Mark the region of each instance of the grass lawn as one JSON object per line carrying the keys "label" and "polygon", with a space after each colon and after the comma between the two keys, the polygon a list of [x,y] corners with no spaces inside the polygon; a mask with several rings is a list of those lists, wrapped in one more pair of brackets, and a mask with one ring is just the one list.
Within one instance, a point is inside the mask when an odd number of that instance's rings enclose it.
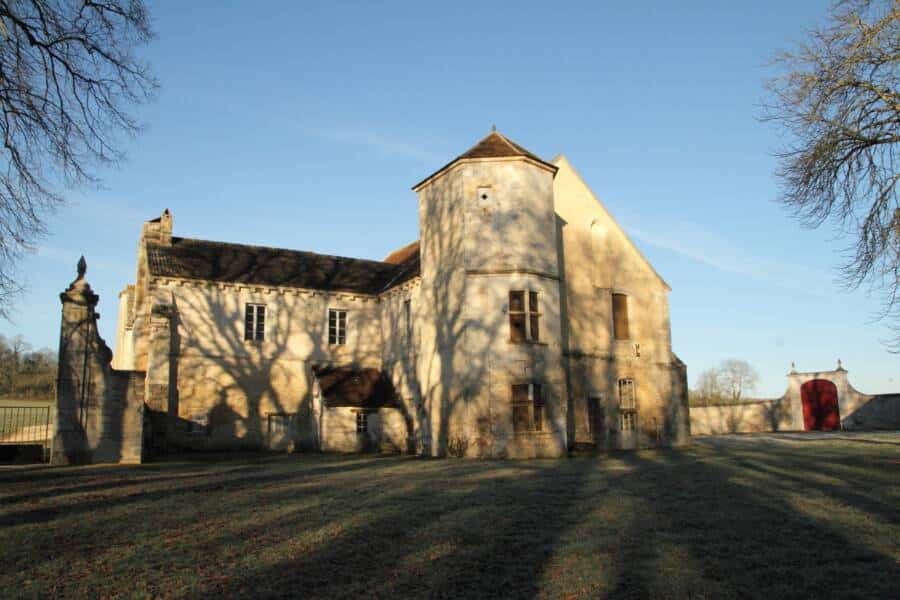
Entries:
{"label": "grass lawn", "polygon": [[0,594],[4,597],[198,597],[215,596],[523,598],[650,597],[668,598],[791,597],[896,598],[900,585],[900,433],[856,438],[840,435],[825,438],[758,436],[698,439],[691,448],[561,460],[505,461],[432,460],[400,457],[246,455],[121,467],[0,469]]}

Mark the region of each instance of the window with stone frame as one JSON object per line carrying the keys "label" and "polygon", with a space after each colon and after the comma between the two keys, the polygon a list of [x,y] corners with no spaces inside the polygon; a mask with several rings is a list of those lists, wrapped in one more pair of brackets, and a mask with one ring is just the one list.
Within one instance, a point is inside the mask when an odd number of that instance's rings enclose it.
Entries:
{"label": "window with stone frame", "polygon": [[626,340],[630,339],[628,308],[628,295],[621,293],[612,293],[612,300],[613,324],[614,340]]}
{"label": "window with stone frame", "polygon": [[514,433],[525,433],[535,431],[544,431],[544,408],[543,389],[541,384],[531,383],[525,384],[513,384],[511,394],[513,427]]}
{"label": "window with stone frame", "polygon": [[329,309],[328,314],[328,343],[331,345],[346,345],[347,310],[338,309]]}
{"label": "window with stone frame", "polygon": [[637,412],[634,383],[633,379],[629,378],[618,379],[619,412],[619,431],[634,431],[636,428]]}
{"label": "window with stone frame", "polygon": [[266,309],[265,305],[249,303],[245,305],[245,330],[244,337],[245,341],[264,341],[265,337],[265,331]]}
{"label": "window with stone frame", "polygon": [[509,292],[509,299],[508,308],[510,327],[510,341],[514,343],[540,342],[540,323],[539,296],[537,291],[514,290]]}

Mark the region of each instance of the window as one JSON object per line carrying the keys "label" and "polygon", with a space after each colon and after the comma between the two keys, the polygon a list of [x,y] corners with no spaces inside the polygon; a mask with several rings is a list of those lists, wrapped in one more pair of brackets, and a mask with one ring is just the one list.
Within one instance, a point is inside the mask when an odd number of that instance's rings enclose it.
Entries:
{"label": "window", "polygon": [[538,292],[531,291],[527,293],[527,306],[526,304],[526,291],[510,291],[509,297],[510,341],[515,343],[532,342],[538,342],[540,338],[540,318]]}
{"label": "window", "polygon": [[633,379],[627,378],[618,380],[619,406],[619,431],[634,431],[636,427],[637,415],[634,385]]}
{"label": "window", "polygon": [[636,411],[622,411],[619,416],[619,427],[620,431],[634,431],[636,426]]}
{"label": "window", "polygon": [[492,199],[491,188],[488,186],[484,186],[477,189],[477,200],[479,208],[483,210],[489,210],[491,207]]}
{"label": "window", "polygon": [[342,345],[346,343],[346,328],[347,310],[329,309],[328,318],[328,340],[330,345]]}
{"label": "window", "polygon": [[356,429],[357,433],[364,433],[368,432],[368,412],[361,410],[356,413]]}
{"label": "window", "polygon": [[191,435],[204,435],[207,433],[208,419],[208,414],[195,414],[190,416],[187,425],[187,433]]}
{"label": "window", "polygon": [[408,299],[404,301],[404,309],[405,331],[406,339],[409,343],[412,339],[412,323],[411,304],[411,300]]}
{"label": "window", "polygon": [[636,408],[635,401],[634,384],[633,379],[628,378],[618,380],[620,409],[633,410]]}
{"label": "window", "polygon": [[537,384],[532,384],[531,386],[533,412],[534,416],[534,431],[543,431],[543,424],[544,408],[541,385]]}
{"label": "window", "polygon": [[268,417],[269,436],[282,436],[290,433],[291,421],[291,415],[283,414],[270,414]]}
{"label": "window", "polygon": [[630,338],[629,329],[628,310],[627,295],[619,293],[612,293],[613,321],[614,339],[619,340],[626,340]]}
{"label": "window", "polygon": [[265,328],[266,306],[258,304],[246,304],[245,311],[245,334],[244,339],[247,341],[263,341],[265,337]]}
{"label": "window", "polygon": [[515,433],[522,433],[532,431],[543,431],[544,413],[544,404],[541,384],[512,384],[512,412],[513,428]]}

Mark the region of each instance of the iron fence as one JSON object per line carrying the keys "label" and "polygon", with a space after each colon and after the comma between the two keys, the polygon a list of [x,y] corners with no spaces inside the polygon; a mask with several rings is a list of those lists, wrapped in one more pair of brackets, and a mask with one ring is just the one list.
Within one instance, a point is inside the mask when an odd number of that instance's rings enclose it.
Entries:
{"label": "iron fence", "polygon": [[0,445],[40,445],[44,447],[45,453],[49,452],[52,434],[50,406],[0,406]]}

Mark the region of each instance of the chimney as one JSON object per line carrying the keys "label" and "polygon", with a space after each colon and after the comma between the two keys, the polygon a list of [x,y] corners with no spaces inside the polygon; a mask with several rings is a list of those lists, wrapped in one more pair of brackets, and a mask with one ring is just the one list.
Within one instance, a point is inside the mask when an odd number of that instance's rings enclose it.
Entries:
{"label": "chimney", "polygon": [[165,209],[160,217],[143,223],[142,237],[144,241],[157,243],[163,245],[171,245],[172,231],[172,216],[169,209]]}

